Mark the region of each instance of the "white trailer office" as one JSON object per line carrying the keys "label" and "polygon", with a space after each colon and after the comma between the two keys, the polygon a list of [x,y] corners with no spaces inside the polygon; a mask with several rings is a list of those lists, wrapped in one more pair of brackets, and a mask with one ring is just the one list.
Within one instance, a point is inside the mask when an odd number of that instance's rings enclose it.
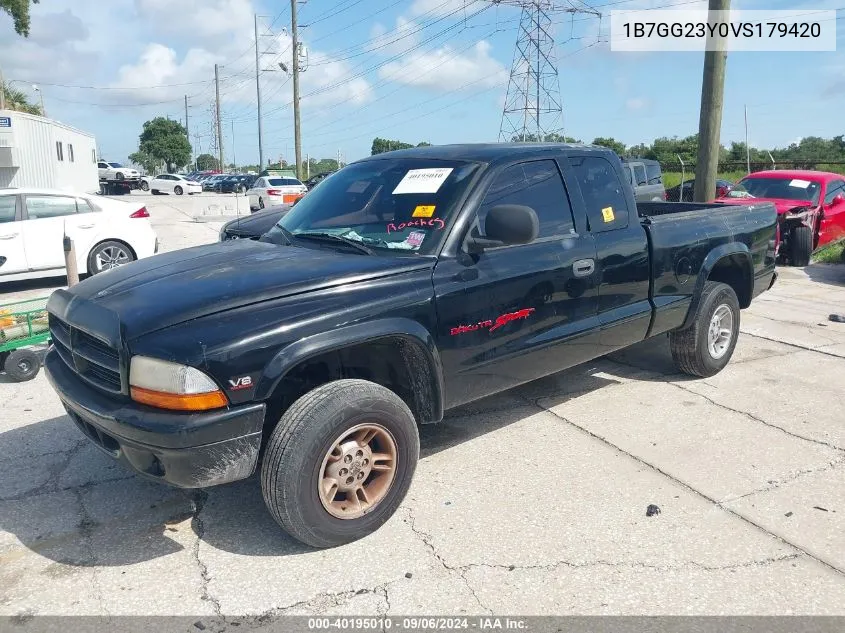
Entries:
{"label": "white trailer office", "polygon": [[98,175],[95,136],[48,118],[10,110],[0,110],[0,188],[12,187],[19,188],[28,187],[51,188],[72,191],[94,193],[99,191],[99,179]]}

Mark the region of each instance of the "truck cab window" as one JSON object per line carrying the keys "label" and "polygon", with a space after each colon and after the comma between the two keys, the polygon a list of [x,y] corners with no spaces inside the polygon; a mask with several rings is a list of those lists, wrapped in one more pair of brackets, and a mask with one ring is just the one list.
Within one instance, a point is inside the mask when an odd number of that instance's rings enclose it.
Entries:
{"label": "truck cab window", "polygon": [[648,184],[645,166],[641,164],[635,164],[633,168],[635,179],[636,186],[642,186]]}
{"label": "truck cab window", "polygon": [[478,231],[483,234],[484,221],[490,208],[497,205],[508,204],[529,206],[536,212],[539,220],[539,238],[568,234],[574,229],[573,215],[568,195],[556,163],[552,160],[540,160],[510,166],[500,173],[488,190],[483,201],[478,210]]}
{"label": "truck cab window", "polygon": [[[570,159],[585,203],[590,228],[593,233],[628,227],[629,211],[621,183],[609,162],[601,157],[579,157]],[[644,167],[638,165],[633,168],[638,168],[644,171]]]}

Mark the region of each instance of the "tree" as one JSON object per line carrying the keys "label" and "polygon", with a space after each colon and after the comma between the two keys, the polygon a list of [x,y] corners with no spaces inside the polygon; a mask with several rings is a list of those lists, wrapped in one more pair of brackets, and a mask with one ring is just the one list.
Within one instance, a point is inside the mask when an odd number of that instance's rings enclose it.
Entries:
{"label": "tree", "polygon": [[620,157],[626,155],[627,149],[624,143],[618,141],[611,137],[596,137],[591,144],[604,147],[611,149]]}
{"label": "tree", "polygon": [[40,0],[0,0],[0,8],[12,17],[14,24],[14,28],[17,34],[26,37],[29,35],[30,25],[30,3],[37,4]]}
{"label": "tree", "polygon": [[8,84],[4,82],[0,88],[4,92],[6,103],[6,108],[11,110],[29,113],[30,114],[43,115],[40,106],[31,103],[26,93],[18,89],[10,88]]}
{"label": "tree", "polygon": [[146,173],[152,173],[159,172],[162,164],[161,160],[143,151],[140,150],[128,156],[128,157],[131,162],[141,166]]}
{"label": "tree", "polygon": [[219,170],[219,159],[210,154],[204,153],[197,156],[196,161],[197,169],[201,171]]}
{"label": "tree", "polygon": [[144,123],[142,132],[139,138],[139,152],[157,159],[166,165],[168,171],[173,171],[188,164],[191,156],[191,145],[187,138],[187,133],[184,127],[177,121],[161,117],[157,117]]}
{"label": "tree", "polygon": [[408,149],[414,147],[414,145],[395,140],[383,139],[378,137],[373,140],[371,151],[371,156],[385,152],[402,149]]}

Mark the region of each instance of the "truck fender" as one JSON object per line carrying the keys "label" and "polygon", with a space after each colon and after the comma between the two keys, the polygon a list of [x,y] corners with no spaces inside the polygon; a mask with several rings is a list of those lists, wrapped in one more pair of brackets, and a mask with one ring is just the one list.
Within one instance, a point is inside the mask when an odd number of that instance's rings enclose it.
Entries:
{"label": "truck fender", "polygon": [[752,259],[750,251],[746,244],[739,242],[734,242],[716,247],[705,257],[696,280],[691,302],[685,319],[680,329],[684,329],[692,325],[705,284],[720,261],[731,257],[739,259],[743,268],[743,279],[747,279],[747,287],[734,288],[739,299],[741,307],[746,307],[752,296],[754,280]]}
{"label": "truck fender", "polygon": [[330,351],[383,338],[395,338],[404,343],[403,352],[408,367],[420,422],[425,423],[439,422],[443,418],[444,404],[444,393],[442,365],[438,349],[430,332],[418,322],[410,319],[398,317],[365,322],[336,329],[300,339],[284,347],[270,360],[259,379],[255,394],[255,400],[266,400],[271,397],[286,374],[303,361]]}

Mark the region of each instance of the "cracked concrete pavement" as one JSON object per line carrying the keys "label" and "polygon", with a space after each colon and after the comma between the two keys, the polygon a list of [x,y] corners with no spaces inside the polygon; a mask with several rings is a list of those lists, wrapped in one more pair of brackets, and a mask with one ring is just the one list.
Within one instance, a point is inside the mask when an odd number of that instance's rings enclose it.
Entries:
{"label": "cracked concrete pavement", "polygon": [[[144,481],[116,465],[87,442],[66,417],[43,375],[26,384],[0,381],[0,615],[53,614],[245,615],[257,628],[285,614],[845,614],[845,325],[826,321],[845,304],[845,267],[811,266],[806,269],[782,269],[778,285],[742,314],[742,335],[730,366],[716,377],[696,381],[675,373],[664,337],[450,412],[443,424],[422,428],[421,460],[411,490],[396,515],[378,532],[354,544],[321,552],[302,547],[279,530],[265,510],[256,478],[202,491],[180,491]],[[214,240],[219,225],[191,223],[175,199],[154,200],[149,208],[166,249]],[[44,294],[56,280],[13,288],[14,296]],[[647,505],[656,503],[661,513],[647,518]]]}

